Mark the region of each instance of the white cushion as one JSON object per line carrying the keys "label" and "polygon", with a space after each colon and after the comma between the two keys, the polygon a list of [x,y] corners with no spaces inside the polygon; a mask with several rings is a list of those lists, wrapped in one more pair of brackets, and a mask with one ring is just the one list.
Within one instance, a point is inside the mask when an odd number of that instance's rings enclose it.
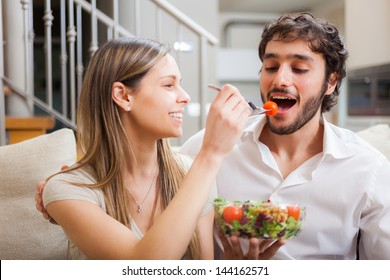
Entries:
{"label": "white cushion", "polygon": [[357,132],[358,135],[381,152],[390,160],[390,129],[389,125],[385,124],[379,124],[370,127],[361,131]]}
{"label": "white cushion", "polygon": [[61,129],[54,132],[15,144],[0,147],[0,259],[66,259],[67,240],[61,228],[45,220],[35,207],[35,187],[38,182],[45,179],[50,175],[60,170],[61,166],[65,164],[70,165],[76,161],[76,146],[74,132],[69,129]]}

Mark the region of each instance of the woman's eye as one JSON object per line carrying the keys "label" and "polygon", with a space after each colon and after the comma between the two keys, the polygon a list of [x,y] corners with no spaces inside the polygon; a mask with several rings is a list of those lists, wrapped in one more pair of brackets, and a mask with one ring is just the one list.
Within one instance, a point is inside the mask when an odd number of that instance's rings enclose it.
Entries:
{"label": "woman's eye", "polygon": [[171,84],[168,84],[164,85],[164,87],[172,88],[174,86]]}

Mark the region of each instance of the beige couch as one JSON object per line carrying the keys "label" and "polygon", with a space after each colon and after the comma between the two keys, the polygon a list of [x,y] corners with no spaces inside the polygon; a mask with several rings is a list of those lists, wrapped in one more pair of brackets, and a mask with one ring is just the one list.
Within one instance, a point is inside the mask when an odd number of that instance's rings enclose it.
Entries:
{"label": "beige couch", "polygon": [[[34,194],[37,182],[60,169],[63,164],[72,164],[76,159],[76,150],[74,134],[70,129],[64,129],[13,145],[0,147],[0,259],[65,259],[67,242],[61,228],[46,221],[35,208]],[[374,146],[390,159],[390,129],[388,125],[376,125],[358,133],[361,137]]]}
{"label": "beige couch", "polygon": [[35,208],[35,187],[37,182],[58,171],[62,165],[75,163],[76,157],[76,147],[74,133],[69,129],[63,129],[16,144],[0,147],[0,259],[66,259],[67,240],[61,228],[46,221]]}
{"label": "beige couch", "polygon": [[364,130],[357,132],[358,135],[369,143],[382,153],[390,160],[390,128],[388,124],[379,124],[370,127]]}

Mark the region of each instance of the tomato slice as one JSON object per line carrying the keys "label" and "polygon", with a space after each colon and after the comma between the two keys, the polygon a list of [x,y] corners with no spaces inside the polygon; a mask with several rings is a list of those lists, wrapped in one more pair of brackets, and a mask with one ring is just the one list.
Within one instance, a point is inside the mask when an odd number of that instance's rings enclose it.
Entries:
{"label": "tomato slice", "polygon": [[278,106],[275,102],[271,101],[268,101],[264,103],[263,108],[267,110],[271,110],[264,113],[267,115],[270,116],[276,115],[278,111]]}
{"label": "tomato slice", "polygon": [[288,216],[292,217],[296,220],[298,220],[300,216],[300,208],[297,206],[287,206],[288,214]]}
{"label": "tomato slice", "polygon": [[222,214],[223,218],[226,222],[230,224],[235,220],[237,220],[237,221],[241,220],[243,213],[241,207],[240,207],[232,205],[225,207]]}

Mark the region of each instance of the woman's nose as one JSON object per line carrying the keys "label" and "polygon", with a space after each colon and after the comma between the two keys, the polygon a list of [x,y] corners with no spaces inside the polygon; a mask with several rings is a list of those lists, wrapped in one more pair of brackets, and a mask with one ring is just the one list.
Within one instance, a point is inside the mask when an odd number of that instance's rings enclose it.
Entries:
{"label": "woman's nose", "polygon": [[178,97],[178,102],[181,103],[187,104],[189,103],[191,99],[188,93],[183,89],[182,88],[179,92]]}

